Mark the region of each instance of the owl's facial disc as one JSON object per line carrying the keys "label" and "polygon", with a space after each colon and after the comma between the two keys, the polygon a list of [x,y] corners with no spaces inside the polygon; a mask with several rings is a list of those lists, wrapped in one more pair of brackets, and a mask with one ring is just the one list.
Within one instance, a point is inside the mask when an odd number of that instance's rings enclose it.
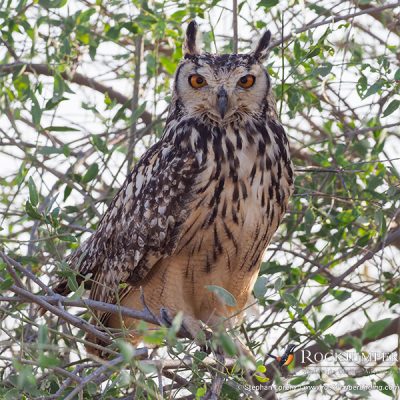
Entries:
{"label": "owl's facial disc", "polygon": [[176,77],[175,88],[176,95],[184,106],[187,116],[200,118],[205,117],[219,123],[227,123],[238,118],[243,119],[259,112],[265,103],[265,99],[269,90],[269,79],[263,66],[252,58],[245,55],[211,55],[204,54],[184,60],[178,69]]}

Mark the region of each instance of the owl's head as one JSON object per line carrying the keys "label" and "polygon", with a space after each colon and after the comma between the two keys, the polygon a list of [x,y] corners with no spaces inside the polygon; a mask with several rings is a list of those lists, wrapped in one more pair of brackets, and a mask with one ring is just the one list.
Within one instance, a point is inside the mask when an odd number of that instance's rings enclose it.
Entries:
{"label": "owl's head", "polygon": [[259,41],[254,51],[247,54],[229,54],[217,55],[200,52],[197,41],[197,23],[193,20],[187,27],[184,49],[184,58],[178,67],[175,77],[174,94],[174,102],[179,102],[186,116],[211,120],[217,123],[226,123],[236,120],[242,120],[255,114],[259,114],[267,105],[267,99],[270,93],[270,79],[266,70],[262,64],[267,55],[271,36],[270,31],[266,31]]}

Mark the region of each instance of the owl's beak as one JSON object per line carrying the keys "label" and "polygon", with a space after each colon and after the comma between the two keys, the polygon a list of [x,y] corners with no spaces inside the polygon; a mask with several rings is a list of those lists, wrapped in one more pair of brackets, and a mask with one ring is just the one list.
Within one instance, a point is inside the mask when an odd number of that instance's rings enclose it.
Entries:
{"label": "owl's beak", "polygon": [[223,119],[226,113],[228,106],[228,95],[224,87],[221,87],[217,93],[217,107],[222,119]]}

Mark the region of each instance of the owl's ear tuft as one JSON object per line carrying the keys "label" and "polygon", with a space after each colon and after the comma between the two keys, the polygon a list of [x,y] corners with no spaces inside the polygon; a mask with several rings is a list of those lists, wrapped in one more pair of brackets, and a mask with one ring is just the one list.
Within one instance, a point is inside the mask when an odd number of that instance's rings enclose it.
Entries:
{"label": "owl's ear tuft", "polygon": [[259,61],[260,61],[264,60],[267,56],[269,52],[269,46],[271,38],[271,33],[268,29],[262,36],[259,41],[253,53],[254,57]]}
{"label": "owl's ear tuft", "polygon": [[195,20],[192,20],[189,24],[186,30],[186,34],[185,39],[183,50],[185,58],[187,56],[191,56],[200,54],[198,34],[198,26]]}

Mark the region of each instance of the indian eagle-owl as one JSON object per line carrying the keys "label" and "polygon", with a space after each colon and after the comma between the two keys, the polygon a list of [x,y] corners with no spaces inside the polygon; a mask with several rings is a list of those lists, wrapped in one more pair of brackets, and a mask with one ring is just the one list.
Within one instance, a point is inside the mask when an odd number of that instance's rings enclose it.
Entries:
{"label": "indian eagle-owl", "polygon": [[[142,309],[141,286],[147,307],[158,316],[162,307],[171,319],[182,310],[184,327],[195,339],[204,323],[212,329],[224,319],[231,324],[235,322],[248,301],[258,274],[262,255],[285,213],[288,201],[293,189],[293,173],[286,134],[278,119],[271,89],[271,79],[262,64],[267,55],[271,35],[269,31],[264,34],[253,51],[247,54],[229,54],[217,55],[199,52],[196,39],[197,25],[194,20],[187,27],[183,59],[177,68],[169,113],[161,139],[145,153],[129,175],[102,218],[96,231],[68,259],[70,266],[78,272],[79,281],[89,274],[90,299]],[[133,328],[138,321],[97,311],[91,322],[113,328],[125,327]],[[214,293],[208,289],[207,285],[216,285],[224,288],[234,296],[237,303],[235,307],[228,306]],[[71,292],[65,279],[56,286],[56,292],[64,294]],[[95,338],[89,336],[88,340],[96,342]]]}

